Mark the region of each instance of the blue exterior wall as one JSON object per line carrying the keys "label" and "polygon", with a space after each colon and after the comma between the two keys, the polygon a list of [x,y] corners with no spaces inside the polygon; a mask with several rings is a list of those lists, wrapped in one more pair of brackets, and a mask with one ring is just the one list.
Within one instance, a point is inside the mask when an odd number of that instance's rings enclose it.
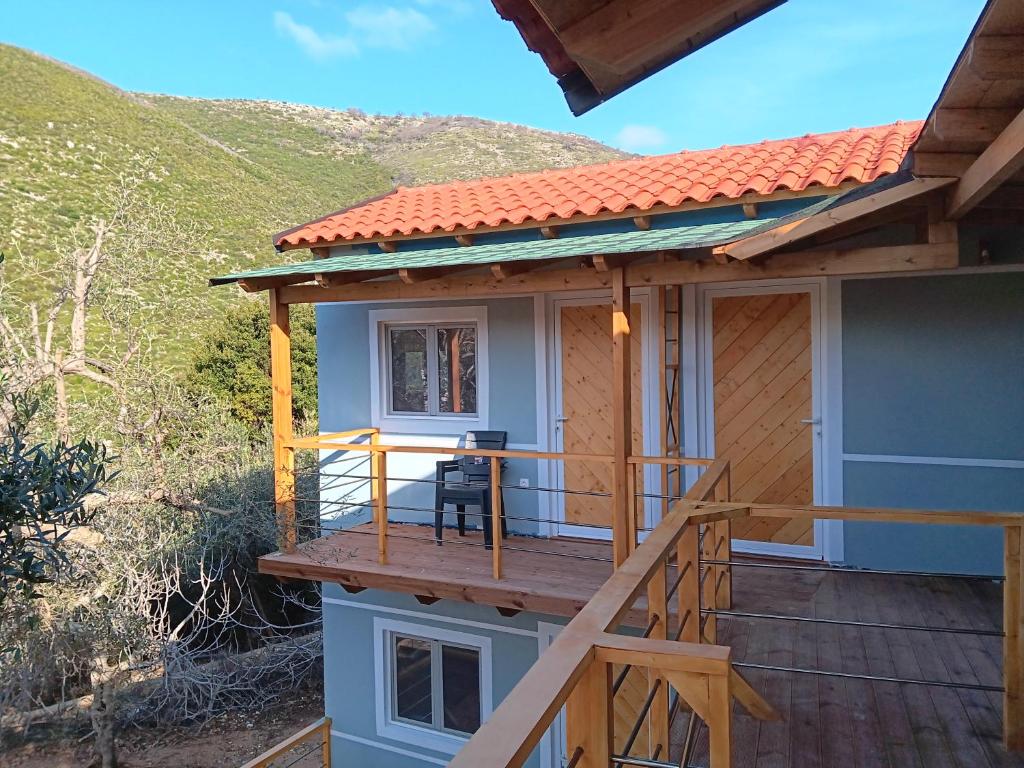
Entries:
{"label": "blue exterior wall", "polygon": [[[848,280],[842,284],[843,392],[844,454],[1024,461],[1024,272]],[[849,505],[992,510],[1024,510],[1024,469],[908,463],[844,461],[844,502]],[[849,522],[844,525],[846,562],[855,566],[966,572],[999,573],[1002,566],[1002,530],[973,527],[899,525]]]}
{"label": "blue exterior wall", "polygon": [[[412,596],[369,590],[352,596],[334,584],[324,584],[325,714],[332,718],[332,748],[334,764],[340,766],[373,766],[377,768],[416,768],[447,763],[451,755],[377,735],[375,698],[388,694],[376,689],[374,673],[374,616],[381,616],[407,622],[488,637],[491,641],[493,705],[495,709],[538,657],[538,621],[562,625],[566,619],[526,613],[509,618],[501,617],[494,608],[444,600],[429,606],[420,605]],[[540,768],[539,747],[526,764],[531,768]],[[416,758],[402,752],[420,754]]]}
{"label": "blue exterior wall", "polygon": [[[317,306],[319,415],[321,432],[333,432],[371,426],[369,311],[400,306],[405,309],[451,306],[485,306],[487,310],[489,384],[488,405],[488,428],[508,431],[508,443],[533,447],[537,442],[537,396],[533,298],[523,297],[506,299],[376,304],[330,304]],[[433,507],[433,485],[428,482],[389,482],[389,504],[407,509],[393,509],[391,520],[432,524],[433,514],[421,510]],[[510,529],[527,534],[538,533],[536,491],[505,488],[504,495]],[[430,481],[434,476],[434,462],[447,456],[391,454],[388,475]],[[504,484],[513,485],[525,478],[531,487],[538,486],[538,466],[534,460],[509,460],[504,471]],[[426,443],[455,445],[462,432],[437,433]],[[370,509],[345,508],[348,525],[367,520]],[[364,458],[350,461],[352,473],[360,465],[365,476],[368,461]],[[362,487],[360,496],[349,498],[350,503],[368,498],[368,488]],[[405,442],[406,436],[389,434],[384,441]],[[455,515],[448,515],[445,524],[455,523]],[[339,493],[353,488],[339,486]],[[473,525],[476,518],[470,517],[466,524]],[[326,454],[321,460],[337,458]]]}

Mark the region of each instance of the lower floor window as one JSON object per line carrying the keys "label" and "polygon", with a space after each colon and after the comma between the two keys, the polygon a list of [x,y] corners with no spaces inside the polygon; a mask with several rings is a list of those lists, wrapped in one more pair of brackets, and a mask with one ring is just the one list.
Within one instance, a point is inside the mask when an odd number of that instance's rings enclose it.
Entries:
{"label": "lower floor window", "polygon": [[378,660],[378,730],[380,734],[430,748],[454,753],[466,739],[478,730],[482,722],[490,713],[490,638],[429,626],[378,618],[375,622],[379,655]]}
{"label": "lower floor window", "polygon": [[479,728],[481,719],[480,682],[480,649],[391,632],[393,671],[393,714],[396,719],[427,726],[439,731],[470,735]]}

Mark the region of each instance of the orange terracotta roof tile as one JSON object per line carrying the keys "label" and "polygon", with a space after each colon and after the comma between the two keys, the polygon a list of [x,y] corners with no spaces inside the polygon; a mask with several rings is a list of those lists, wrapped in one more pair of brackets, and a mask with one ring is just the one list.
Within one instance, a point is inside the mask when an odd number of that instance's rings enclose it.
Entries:
{"label": "orange terracotta roof tile", "polygon": [[716,198],[735,199],[747,194],[769,196],[780,190],[799,191],[818,186],[825,190],[849,181],[866,183],[896,171],[923,126],[919,120],[745,145],[638,158],[596,165],[399,189],[276,235],[274,243],[281,248],[304,247],[356,240],[394,237],[515,224],[614,213],[710,201]]}

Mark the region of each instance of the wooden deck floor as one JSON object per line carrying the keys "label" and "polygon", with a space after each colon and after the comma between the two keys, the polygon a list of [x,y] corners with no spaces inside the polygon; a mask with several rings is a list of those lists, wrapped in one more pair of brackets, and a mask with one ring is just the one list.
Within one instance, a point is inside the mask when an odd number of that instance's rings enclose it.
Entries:
{"label": "wooden deck floor", "polygon": [[[1001,747],[1001,694],[742,669],[742,673],[784,715],[781,723],[759,723],[738,710],[734,722],[735,768],[960,767],[1024,768],[1024,756],[1010,755]],[[605,542],[511,536],[505,542],[505,578],[499,582],[491,578],[490,555],[477,532],[462,539],[446,529],[444,547],[434,545],[431,528],[393,524],[389,538],[389,564],[378,565],[376,530],[370,525],[303,544],[295,554],[261,557],[261,572],[414,594],[426,599],[443,598],[572,617],[611,574],[610,545]],[[737,661],[887,676],[1001,685],[1001,638],[955,634],[746,619],[719,618],[719,643],[732,646]],[[1001,629],[1001,586],[989,581],[739,568],[734,569],[734,610],[875,622],[986,629]],[[687,716],[679,715],[673,731],[674,755],[677,759]],[[699,738],[693,765],[707,765],[706,730]],[[647,623],[642,605],[628,618],[639,627]]]}
{"label": "wooden deck floor", "polygon": [[[281,576],[335,582],[350,588],[368,587],[416,595],[426,599],[441,598],[571,617],[585,604],[612,573],[610,542],[508,536],[503,545],[504,562],[503,577],[499,582],[492,578],[491,553],[483,547],[482,533],[469,530],[464,538],[446,529],[443,547],[434,544],[432,527],[396,523],[389,526],[387,566],[378,565],[376,527],[371,523],[305,543],[292,555],[278,553],[260,558],[260,572]],[[647,621],[639,610],[634,619],[641,625]]]}
{"label": "wooden deck floor", "polygon": [[[1002,694],[743,669],[744,676],[784,715],[781,723],[760,723],[737,709],[734,721],[734,765],[738,768],[884,766],[895,768],[1024,766],[1024,755],[1010,755],[1002,748]],[[810,668],[872,675],[991,685],[1001,685],[1001,638],[966,635],[747,619],[719,618],[719,643],[732,646],[737,661],[787,667]],[[1001,586],[990,581],[734,568],[734,610],[886,623],[998,630],[1001,626]],[[673,729],[674,755],[679,756],[687,716],[681,713]],[[706,730],[700,738],[693,765],[707,765]]]}

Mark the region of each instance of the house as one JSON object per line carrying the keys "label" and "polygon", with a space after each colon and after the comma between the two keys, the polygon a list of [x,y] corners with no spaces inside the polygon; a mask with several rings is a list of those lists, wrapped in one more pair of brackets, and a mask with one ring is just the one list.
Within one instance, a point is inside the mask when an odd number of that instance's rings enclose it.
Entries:
{"label": "house", "polygon": [[[1024,765],[1021,537],[1024,526],[1024,111],[1024,17],[1013,3],[993,1],[986,9],[927,120],[587,167],[398,190],[276,235],[279,250],[309,250],[313,258],[214,279],[270,294],[279,552],[261,559],[261,572],[323,582],[327,739],[336,765],[595,766],[731,765],[734,755],[750,764]],[[317,304],[321,434],[296,438],[291,425],[288,306]],[[438,462],[455,457],[484,468],[487,502],[467,507],[469,531],[460,536],[451,507],[439,542],[434,528]],[[295,514],[295,453],[316,452],[321,496],[316,520]],[[467,433],[507,432],[504,448],[466,445]]]}

